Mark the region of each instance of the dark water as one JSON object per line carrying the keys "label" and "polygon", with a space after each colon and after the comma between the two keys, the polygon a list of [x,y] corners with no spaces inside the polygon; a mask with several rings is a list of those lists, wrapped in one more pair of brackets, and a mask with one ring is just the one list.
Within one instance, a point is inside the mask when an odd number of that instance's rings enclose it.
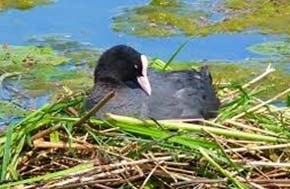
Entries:
{"label": "dark water", "polygon": [[[151,56],[156,56],[166,60],[178,46],[188,38],[184,36],[161,38],[145,38],[130,36],[112,31],[112,17],[119,14],[124,8],[143,4],[149,2],[142,0],[113,0],[107,1],[85,0],[76,0],[72,1],[68,0],[60,0],[55,3],[48,5],[39,6],[29,10],[23,11],[13,9],[0,13],[0,44],[5,43],[13,45],[22,45],[27,44],[26,41],[33,36],[52,34],[64,34],[70,36],[74,39],[83,42],[87,42],[98,48],[107,48],[120,43],[128,44],[135,47],[142,52]],[[266,35],[262,35],[255,32],[248,32],[246,33],[220,34],[216,34],[205,37],[194,38],[178,56],[176,60],[200,60],[204,59],[225,60],[240,60],[261,57],[261,55],[254,54],[246,50],[246,47],[258,43],[275,40],[281,38],[278,36]],[[213,14],[213,17],[219,18],[220,14]]]}

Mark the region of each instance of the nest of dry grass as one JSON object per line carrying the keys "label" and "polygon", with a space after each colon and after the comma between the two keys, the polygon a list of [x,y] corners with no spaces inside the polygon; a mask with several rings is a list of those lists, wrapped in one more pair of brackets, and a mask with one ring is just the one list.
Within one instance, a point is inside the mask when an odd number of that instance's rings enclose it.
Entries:
{"label": "nest of dry grass", "polygon": [[274,71],[270,66],[266,71],[258,77],[238,89],[226,88],[221,90],[223,107],[218,117],[213,120],[190,120],[193,123],[183,123],[188,120],[164,120],[156,122],[149,120],[142,120],[109,114],[106,120],[97,120],[91,117],[113,94],[108,94],[93,110],[87,113],[81,111],[84,98],[84,93],[77,93],[65,95],[55,104],[45,106],[28,116],[20,122],[10,126],[2,135],[0,141],[1,159],[2,163],[1,174],[2,181],[0,188],[10,187],[15,188],[137,188],[257,188],[290,188],[290,165],[289,160],[290,150],[290,109],[286,107],[277,107],[270,104],[276,99],[290,92],[290,88],[265,101],[258,99],[254,95],[259,88],[256,84],[269,74]]}

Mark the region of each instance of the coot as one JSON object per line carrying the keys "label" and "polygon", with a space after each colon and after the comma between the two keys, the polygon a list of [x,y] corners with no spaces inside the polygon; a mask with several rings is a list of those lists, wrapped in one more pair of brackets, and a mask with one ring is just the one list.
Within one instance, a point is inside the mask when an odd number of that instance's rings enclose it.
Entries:
{"label": "coot", "polygon": [[96,116],[102,118],[105,113],[109,112],[122,115],[128,115],[143,118],[143,113],[147,112],[145,100],[151,93],[151,87],[147,75],[147,71],[148,61],[145,55],[143,55],[131,47],[124,45],[117,45],[105,51],[99,59],[94,72],[94,86],[87,99],[86,105],[87,109],[91,109],[96,103],[112,90],[115,90],[115,95],[101,110],[97,112]]}
{"label": "coot", "polygon": [[91,108],[103,97],[110,91],[113,90],[116,92],[116,96],[109,102],[97,113],[96,117],[103,117],[106,112],[110,112],[116,114],[134,116],[140,118],[144,118],[148,117],[156,119],[203,118],[208,119],[216,116],[220,103],[212,85],[212,78],[207,66],[203,66],[200,71],[194,70],[167,72],[160,72],[153,69],[147,69],[148,63],[146,56],[140,53],[131,47],[123,45],[119,45],[111,48],[103,53],[99,60],[94,73],[95,79],[95,84],[87,100],[87,107]]}

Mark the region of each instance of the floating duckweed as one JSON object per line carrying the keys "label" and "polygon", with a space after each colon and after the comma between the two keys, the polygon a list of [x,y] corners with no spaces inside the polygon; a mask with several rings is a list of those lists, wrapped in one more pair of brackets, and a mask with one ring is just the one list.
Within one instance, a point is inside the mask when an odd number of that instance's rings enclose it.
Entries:
{"label": "floating duckweed", "polygon": [[267,42],[254,45],[247,49],[253,52],[258,54],[273,55],[290,55],[290,41],[274,41],[272,42]]}
{"label": "floating duckweed", "polygon": [[125,9],[124,13],[114,18],[114,22],[113,29],[116,31],[120,31],[128,33],[135,35],[147,37],[156,36],[169,36],[178,34],[182,34],[193,35],[196,31],[202,18],[206,19],[208,15],[205,11],[193,9],[191,5],[177,1],[173,1],[163,0],[161,1],[153,1],[149,4],[142,7],[138,7],[131,9]]}
{"label": "floating duckweed", "polygon": [[216,33],[229,32],[240,32],[255,29],[262,33],[271,34],[279,34],[283,33],[290,34],[290,18],[288,13],[290,12],[290,5],[289,1],[285,0],[270,1],[260,0],[247,1],[239,0],[226,0],[221,8],[219,8],[219,12],[224,15],[224,19],[220,19],[220,21],[209,20],[210,10],[206,12],[199,10],[189,4],[179,1],[167,0],[157,1],[153,0],[147,5],[130,9],[125,9],[122,14],[114,18],[113,30],[123,32],[133,35],[150,37],[151,36],[189,35],[208,35]]}
{"label": "floating duckweed", "polygon": [[7,101],[0,101],[0,115],[1,119],[6,119],[12,115],[15,117],[22,117],[26,116],[28,112],[27,111],[11,102]]}
{"label": "floating duckweed", "polygon": [[[3,45],[0,49],[0,67],[4,69],[10,66],[11,65],[19,64],[20,65],[24,64],[26,67],[26,64],[30,65],[39,64],[44,64],[57,65],[62,64],[68,61],[68,59],[62,56],[56,55],[54,51],[50,48],[46,47],[24,46],[11,46]],[[17,70],[12,70],[15,71]]]}
{"label": "floating duckweed", "polygon": [[68,85],[71,89],[76,89],[90,85],[89,74],[83,69],[79,69],[69,70],[63,69],[58,66],[68,63],[69,58],[56,54],[51,48],[47,47],[21,46],[10,46],[4,45],[0,50],[0,66],[1,70],[5,73],[10,73],[19,72],[21,75],[19,82],[29,94],[33,96],[37,96],[42,95],[48,92],[61,90],[63,85]]}
{"label": "floating duckweed", "polygon": [[8,9],[18,9],[23,10],[30,9],[36,6],[41,5],[49,4],[53,2],[52,0],[3,0],[1,1],[0,2],[0,11],[2,11]]}

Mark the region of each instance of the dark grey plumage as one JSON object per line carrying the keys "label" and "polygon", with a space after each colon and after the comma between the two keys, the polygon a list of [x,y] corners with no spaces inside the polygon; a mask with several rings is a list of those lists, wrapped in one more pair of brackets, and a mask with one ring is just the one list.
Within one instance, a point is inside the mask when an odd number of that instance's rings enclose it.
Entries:
{"label": "dark grey plumage", "polygon": [[[103,117],[105,113],[109,112],[122,115],[134,116],[140,118],[150,117],[156,119],[201,118],[209,119],[216,116],[220,103],[213,88],[211,75],[207,67],[203,66],[200,71],[192,70],[168,72],[161,72],[151,69],[148,70],[148,75],[152,90],[146,92],[151,96],[146,95],[145,91],[136,79],[138,76],[142,75],[142,65],[141,54],[132,48],[124,45],[119,45],[105,51],[99,60],[95,72],[95,84],[87,100],[87,107],[91,108],[103,97],[112,90],[116,91],[116,96],[97,113],[96,117]],[[137,64],[139,69],[135,69]]]}
{"label": "dark grey plumage", "polygon": [[192,70],[181,71],[165,72],[159,72],[152,70],[149,73],[149,79],[152,86],[152,94],[148,102],[148,115],[156,119],[169,119],[182,118],[186,119],[195,118],[203,118],[208,119],[216,116],[220,104],[219,100],[216,96],[212,83],[211,75],[206,66],[202,66],[200,71]]}

